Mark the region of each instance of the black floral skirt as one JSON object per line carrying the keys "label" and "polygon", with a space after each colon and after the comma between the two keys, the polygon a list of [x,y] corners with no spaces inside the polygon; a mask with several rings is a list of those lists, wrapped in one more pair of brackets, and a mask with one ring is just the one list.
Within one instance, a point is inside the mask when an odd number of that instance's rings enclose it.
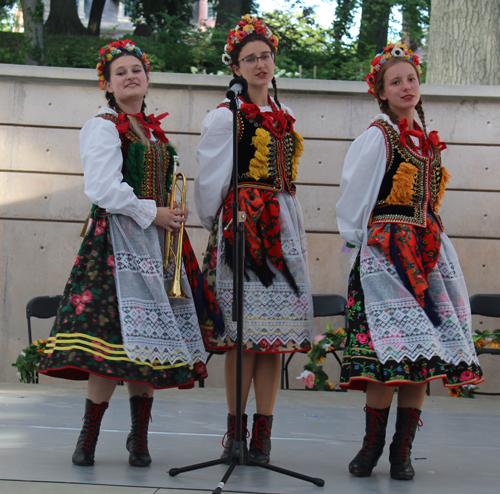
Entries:
{"label": "black floral skirt", "polygon": [[148,384],[157,389],[173,387],[192,388],[194,381],[206,378],[206,365],[200,361],[191,366],[183,362],[177,362],[172,365],[167,363],[133,361],[128,358],[123,346],[120,324],[114,274],[114,258],[108,219],[93,213],[93,222],[84,238],[63,294],[56,318],[38,372],[54,377],[75,380],[87,380],[90,373],[111,379],[144,384]]}
{"label": "black floral skirt", "polygon": [[442,379],[445,386],[449,388],[472,384],[478,384],[484,380],[480,367],[473,363],[469,365],[465,362],[455,365],[443,361],[438,355],[428,359],[423,357],[413,361],[404,358],[400,363],[390,358],[386,363],[382,364],[374,351],[366,318],[363,293],[360,276],[360,257],[358,256],[350,273],[348,291],[348,328],[339,386],[344,389],[365,390],[368,382],[392,386],[399,386],[406,383],[417,384],[422,384],[435,379]]}

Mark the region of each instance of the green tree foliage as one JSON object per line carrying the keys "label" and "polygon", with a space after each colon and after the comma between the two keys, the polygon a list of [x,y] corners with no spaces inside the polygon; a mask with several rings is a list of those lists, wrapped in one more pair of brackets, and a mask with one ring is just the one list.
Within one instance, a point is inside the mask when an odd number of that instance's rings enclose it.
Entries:
{"label": "green tree foliage", "polygon": [[232,28],[240,17],[249,13],[253,14],[257,13],[257,3],[253,0],[212,0],[213,10],[217,13],[216,22],[216,27],[228,29]]}
{"label": "green tree foliage", "polygon": [[123,0],[126,14],[130,16],[131,22],[135,25],[142,23],[146,23],[154,30],[165,29],[169,22],[168,18],[176,17],[186,25],[189,24],[193,14],[193,5],[196,0]]}
{"label": "green tree foliage", "polygon": [[13,23],[12,9],[16,3],[17,0],[0,0],[0,31],[7,31],[11,30]]}
{"label": "green tree foliage", "polygon": [[[361,8],[366,10],[389,0],[338,0],[335,4],[335,18],[331,26],[324,27],[320,25],[313,9],[305,6],[301,0],[290,1],[288,8],[261,15],[280,40],[276,61],[278,77],[298,77],[300,70],[303,78],[312,78],[350,80],[364,80],[372,55],[387,42],[387,32],[374,44],[362,51],[358,47],[358,41],[351,34],[356,13]],[[143,15],[154,11],[155,29],[151,37],[135,37],[130,34],[123,37],[132,39],[148,53],[153,71],[215,74],[222,73],[230,74],[230,70],[222,64],[221,57],[229,29],[239,17],[235,15],[229,27],[220,27],[201,29],[189,22],[192,1],[168,0],[125,0],[129,5],[142,3],[143,14],[136,10],[135,22],[140,23]],[[66,36],[48,35],[46,41],[47,64],[52,65],[74,67],[95,67],[98,48],[110,41],[102,38],[71,35]],[[406,0],[398,3],[404,18],[404,33],[416,41],[421,41],[429,21],[428,8],[430,0]],[[0,63],[23,63],[20,50],[22,34],[12,33],[0,33]],[[213,4],[216,9],[224,8],[223,0],[214,0]],[[166,13],[166,3],[171,4],[173,15]],[[162,5],[162,9],[155,10],[152,6],[155,1]],[[3,45],[10,47],[7,51],[2,49]],[[369,24],[365,22],[365,34],[368,28]],[[5,3],[10,0],[0,0]]]}

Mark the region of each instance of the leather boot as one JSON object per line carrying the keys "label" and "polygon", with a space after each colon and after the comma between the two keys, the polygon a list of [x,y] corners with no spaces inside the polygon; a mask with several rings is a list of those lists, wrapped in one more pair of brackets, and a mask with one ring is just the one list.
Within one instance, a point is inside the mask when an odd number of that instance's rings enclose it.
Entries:
{"label": "leather boot", "polygon": [[271,431],[273,420],[273,415],[268,416],[259,414],[254,414],[254,421],[252,431],[252,438],[251,438],[249,454],[250,459],[263,463],[269,463],[270,459],[271,443]]}
{"label": "leather boot", "polygon": [[390,407],[385,409],[375,409],[365,406],[364,409],[366,417],[365,435],[363,440],[363,444],[361,449],[349,465],[349,472],[353,475],[359,477],[366,477],[371,475],[373,469],[376,465],[383,451],[385,443],[386,429]]}
{"label": "leather boot", "polygon": [[151,410],[153,402],[153,397],[149,397],[145,394],[141,396],[130,397],[131,423],[132,421],[131,430],[127,438],[126,447],[129,452],[129,464],[133,466],[144,467],[149,466],[152,460],[148,448],[148,427],[151,416]]}
{"label": "leather boot", "polygon": [[[233,442],[236,436],[235,421],[236,416],[234,415],[228,414],[227,419],[227,431],[223,438],[222,442],[224,449],[221,455],[221,459],[227,460]],[[247,414],[242,414],[242,440],[246,445],[249,434],[247,426],[248,420]]]}
{"label": "leather boot", "polygon": [[412,445],[415,435],[417,427],[420,428],[423,424],[420,418],[421,410],[414,408],[402,408],[398,407],[397,411],[396,430],[390,448],[390,454],[389,458],[391,465],[390,474],[393,479],[402,480],[409,480],[413,479],[415,472],[412,466],[410,457]]}
{"label": "leather boot", "polygon": [[94,463],[94,456],[102,419],[105,411],[109,407],[109,402],[103,402],[99,404],[95,404],[90,400],[86,398],[85,407],[85,413],[83,419],[84,422],[77,443],[75,450],[72,456],[72,463],[79,466],[92,466]]}

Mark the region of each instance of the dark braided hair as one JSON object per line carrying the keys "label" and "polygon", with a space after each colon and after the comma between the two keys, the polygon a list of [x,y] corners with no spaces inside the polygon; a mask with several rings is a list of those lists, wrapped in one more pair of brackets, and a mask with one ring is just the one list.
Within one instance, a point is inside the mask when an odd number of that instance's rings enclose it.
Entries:
{"label": "dark braided hair", "polygon": [[[275,58],[276,55],[276,50],[275,46],[270,43],[264,36],[254,34],[251,36],[246,36],[243,41],[234,45],[234,49],[230,52],[231,62],[231,69],[233,65],[239,66],[239,58],[242,48],[247,44],[254,41],[262,41],[266,43],[269,47]],[[281,109],[281,105],[278,99],[278,93],[277,84],[274,76],[271,82],[274,90],[274,99],[279,108]],[[249,103],[252,103],[247,93],[244,97],[245,101]],[[233,75],[237,76],[236,75],[233,69]]]}

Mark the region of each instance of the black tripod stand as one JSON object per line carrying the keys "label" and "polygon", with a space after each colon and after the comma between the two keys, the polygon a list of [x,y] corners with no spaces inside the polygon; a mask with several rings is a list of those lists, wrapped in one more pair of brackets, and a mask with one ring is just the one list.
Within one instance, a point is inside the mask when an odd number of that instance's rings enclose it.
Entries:
{"label": "black tripod stand", "polygon": [[235,427],[235,438],[229,450],[227,459],[218,459],[180,468],[173,468],[168,471],[170,476],[175,476],[181,473],[204,468],[224,463],[230,465],[225,474],[212,494],[221,494],[223,488],[237,465],[254,465],[306,481],[322,487],[325,483],[323,479],[315,478],[298,473],[272,465],[260,462],[249,458],[246,442],[242,440],[242,372],[243,350],[244,267],[245,246],[244,241],[244,223],[246,219],[246,214],[238,210],[238,161],[237,96],[244,93],[248,87],[246,80],[242,78],[237,78],[231,81],[227,96],[230,100],[230,108],[233,113],[233,171],[232,175],[233,193],[232,211],[233,237],[233,295],[232,318],[237,324],[236,404]]}

